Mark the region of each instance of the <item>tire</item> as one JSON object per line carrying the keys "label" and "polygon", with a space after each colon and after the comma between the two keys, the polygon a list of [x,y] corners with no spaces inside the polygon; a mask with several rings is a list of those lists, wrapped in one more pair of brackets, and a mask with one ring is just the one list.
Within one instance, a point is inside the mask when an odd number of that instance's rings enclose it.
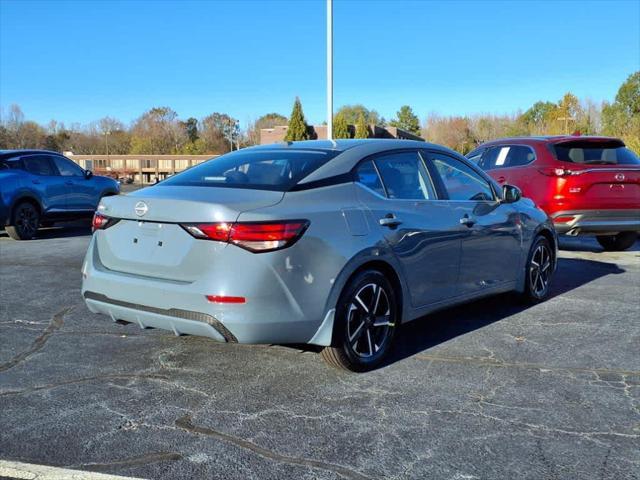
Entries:
{"label": "tire", "polygon": [[10,237],[15,240],[31,240],[35,235],[39,226],[40,218],[39,210],[31,202],[22,202],[17,205],[12,212],[11,225],[6,227],[5,230]]}
{"label": "tire", "polygon": [[555,263],[554,252],[548,240],[543,236],[539,235],[534,241],[530,250],[526,265],[525,276],[525,290],[523,294],[523,298],[526,303],[535,304],[543,301],[549,296]]}
{"label": "tire", "polygon": [[391,283],[383,274],[375,270],[366,270],[359,273],[345,286],[337,306],[333,334],[333,345],[322,350],[321,355],[328,364],[339,369],[355,372],[367,371],[375,368],[383,362],[391,350],[396,327],[399,322],[400,312],[396,294]]}
{"label": "tire", "polygon": [[618,234],[612,235],[596,236],[598,243],[602,246],[605,251],[623,251],[632,247],[638,238],[637,232],[619,232]]}

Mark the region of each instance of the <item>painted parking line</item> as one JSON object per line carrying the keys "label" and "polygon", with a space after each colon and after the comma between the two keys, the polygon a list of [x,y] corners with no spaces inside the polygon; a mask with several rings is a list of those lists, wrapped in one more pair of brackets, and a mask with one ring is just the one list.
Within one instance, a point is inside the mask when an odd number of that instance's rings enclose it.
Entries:
{"label": "painted parking line", "polygon": [[0,478],[19,479],[56,480],[144,480],[137,478],[111,475],[79,470],[73,470],[42,465],[0,460]]}

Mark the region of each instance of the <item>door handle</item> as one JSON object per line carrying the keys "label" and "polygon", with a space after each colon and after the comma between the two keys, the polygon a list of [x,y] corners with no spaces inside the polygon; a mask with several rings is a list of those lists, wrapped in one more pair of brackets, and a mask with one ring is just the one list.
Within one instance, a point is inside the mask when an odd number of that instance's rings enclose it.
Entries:
{"label": "door handle", "polygon": [[499,178],[498,176],[497,182],[500,183],[505,183],[506,179],[504,176],[500,176]]}
{"label": "door handle", "polygon": [[397,218],[394,214],[390,213],[384,217],[380,219],[379,220],[379,224],[382,226],[391,227],[389,228],[394,228],[403,223],[402,222],[402,221]]}
{"label": "door handle", "polygon": [[473,218],[466,214],[460,219],[460,224],[468,227],[472,227],[477,221]]}

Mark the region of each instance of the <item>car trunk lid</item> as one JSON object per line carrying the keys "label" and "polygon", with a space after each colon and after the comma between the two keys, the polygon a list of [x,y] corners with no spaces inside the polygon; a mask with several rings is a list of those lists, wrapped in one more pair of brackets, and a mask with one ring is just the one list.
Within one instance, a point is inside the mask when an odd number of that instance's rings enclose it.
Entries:
{"label": "car trunk lid", "polygon": [[636,155],[625,147],[623,142],[617,139],[578,137],[577,138],[555,143],[553,147],[556,158],[562,163],[564,172],[559,180],[558,195],[571,204],[573,209],[619,209],[640,208],[640,161]]}
{"label": "car trunk lid", "polygon": [[99,210],[104,215],[121,220],[107,229],[96,232],[97,248],[101,263],[110,270],[135,275],[181,282],[193,282],[211,265],[226,247],[225,243],[194,238],[182,228],[180,224],[193,223],[234,222],[244,212],[277,204],[283,197],[283,192],[212,187],[186,187],[156,186],[127,195],[108,197],[102,200]]}

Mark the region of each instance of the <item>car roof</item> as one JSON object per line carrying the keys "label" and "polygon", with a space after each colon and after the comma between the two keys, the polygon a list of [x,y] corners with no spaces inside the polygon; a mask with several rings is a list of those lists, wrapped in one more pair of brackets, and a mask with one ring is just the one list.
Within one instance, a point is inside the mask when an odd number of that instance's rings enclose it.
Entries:
{"label": "car roof", "polygon": [[250,147],[244,150],[265,150],[288,149],[295,149],[324,150],[342,152],[354,148],[364,146],[379,145],[382,150],[398,148],[402,147],[407,148],[418,146],[423,149],[428,143],[422,141],[391,139],[337,139],[335,140],[314,140],[281,142]]}
{"label": "car roof", "polygon": [[34,149],[24,149],[20,150],[18,149],[16,150],[0,150],[0,158],[8,158],[13,157],[18,155],[35,154],[43,154],[62,155],[58,152],[46,150]]}
{"label": "car roof", "polygon": [[388,151],[407,149],[432,149],[452,154],[458,157],[462,157],[459,153],[442,146],[422,141],[393,139],[343,139],[339,140],[319,140],[287,142],[251,147],[242,151],[268,151],[284,149],[299,150],[320,150],[338,152],[336,156],[300,181],[300,185],[325,179],[345,174],[351,171],[359,161],[368,156]]}
{"label": "car roof", "polygon": [[486,146],[506,144],[508,143],[515,144],[519,143],[528,144],[543,143],[554,144],[577,141],[594,142],[623,142],[619,139],[614,137],[600,136],[565,135],[551,135],[547,136],[531,136],[513,137],[501,138],[485,142],[478,146],[478,148]]}

